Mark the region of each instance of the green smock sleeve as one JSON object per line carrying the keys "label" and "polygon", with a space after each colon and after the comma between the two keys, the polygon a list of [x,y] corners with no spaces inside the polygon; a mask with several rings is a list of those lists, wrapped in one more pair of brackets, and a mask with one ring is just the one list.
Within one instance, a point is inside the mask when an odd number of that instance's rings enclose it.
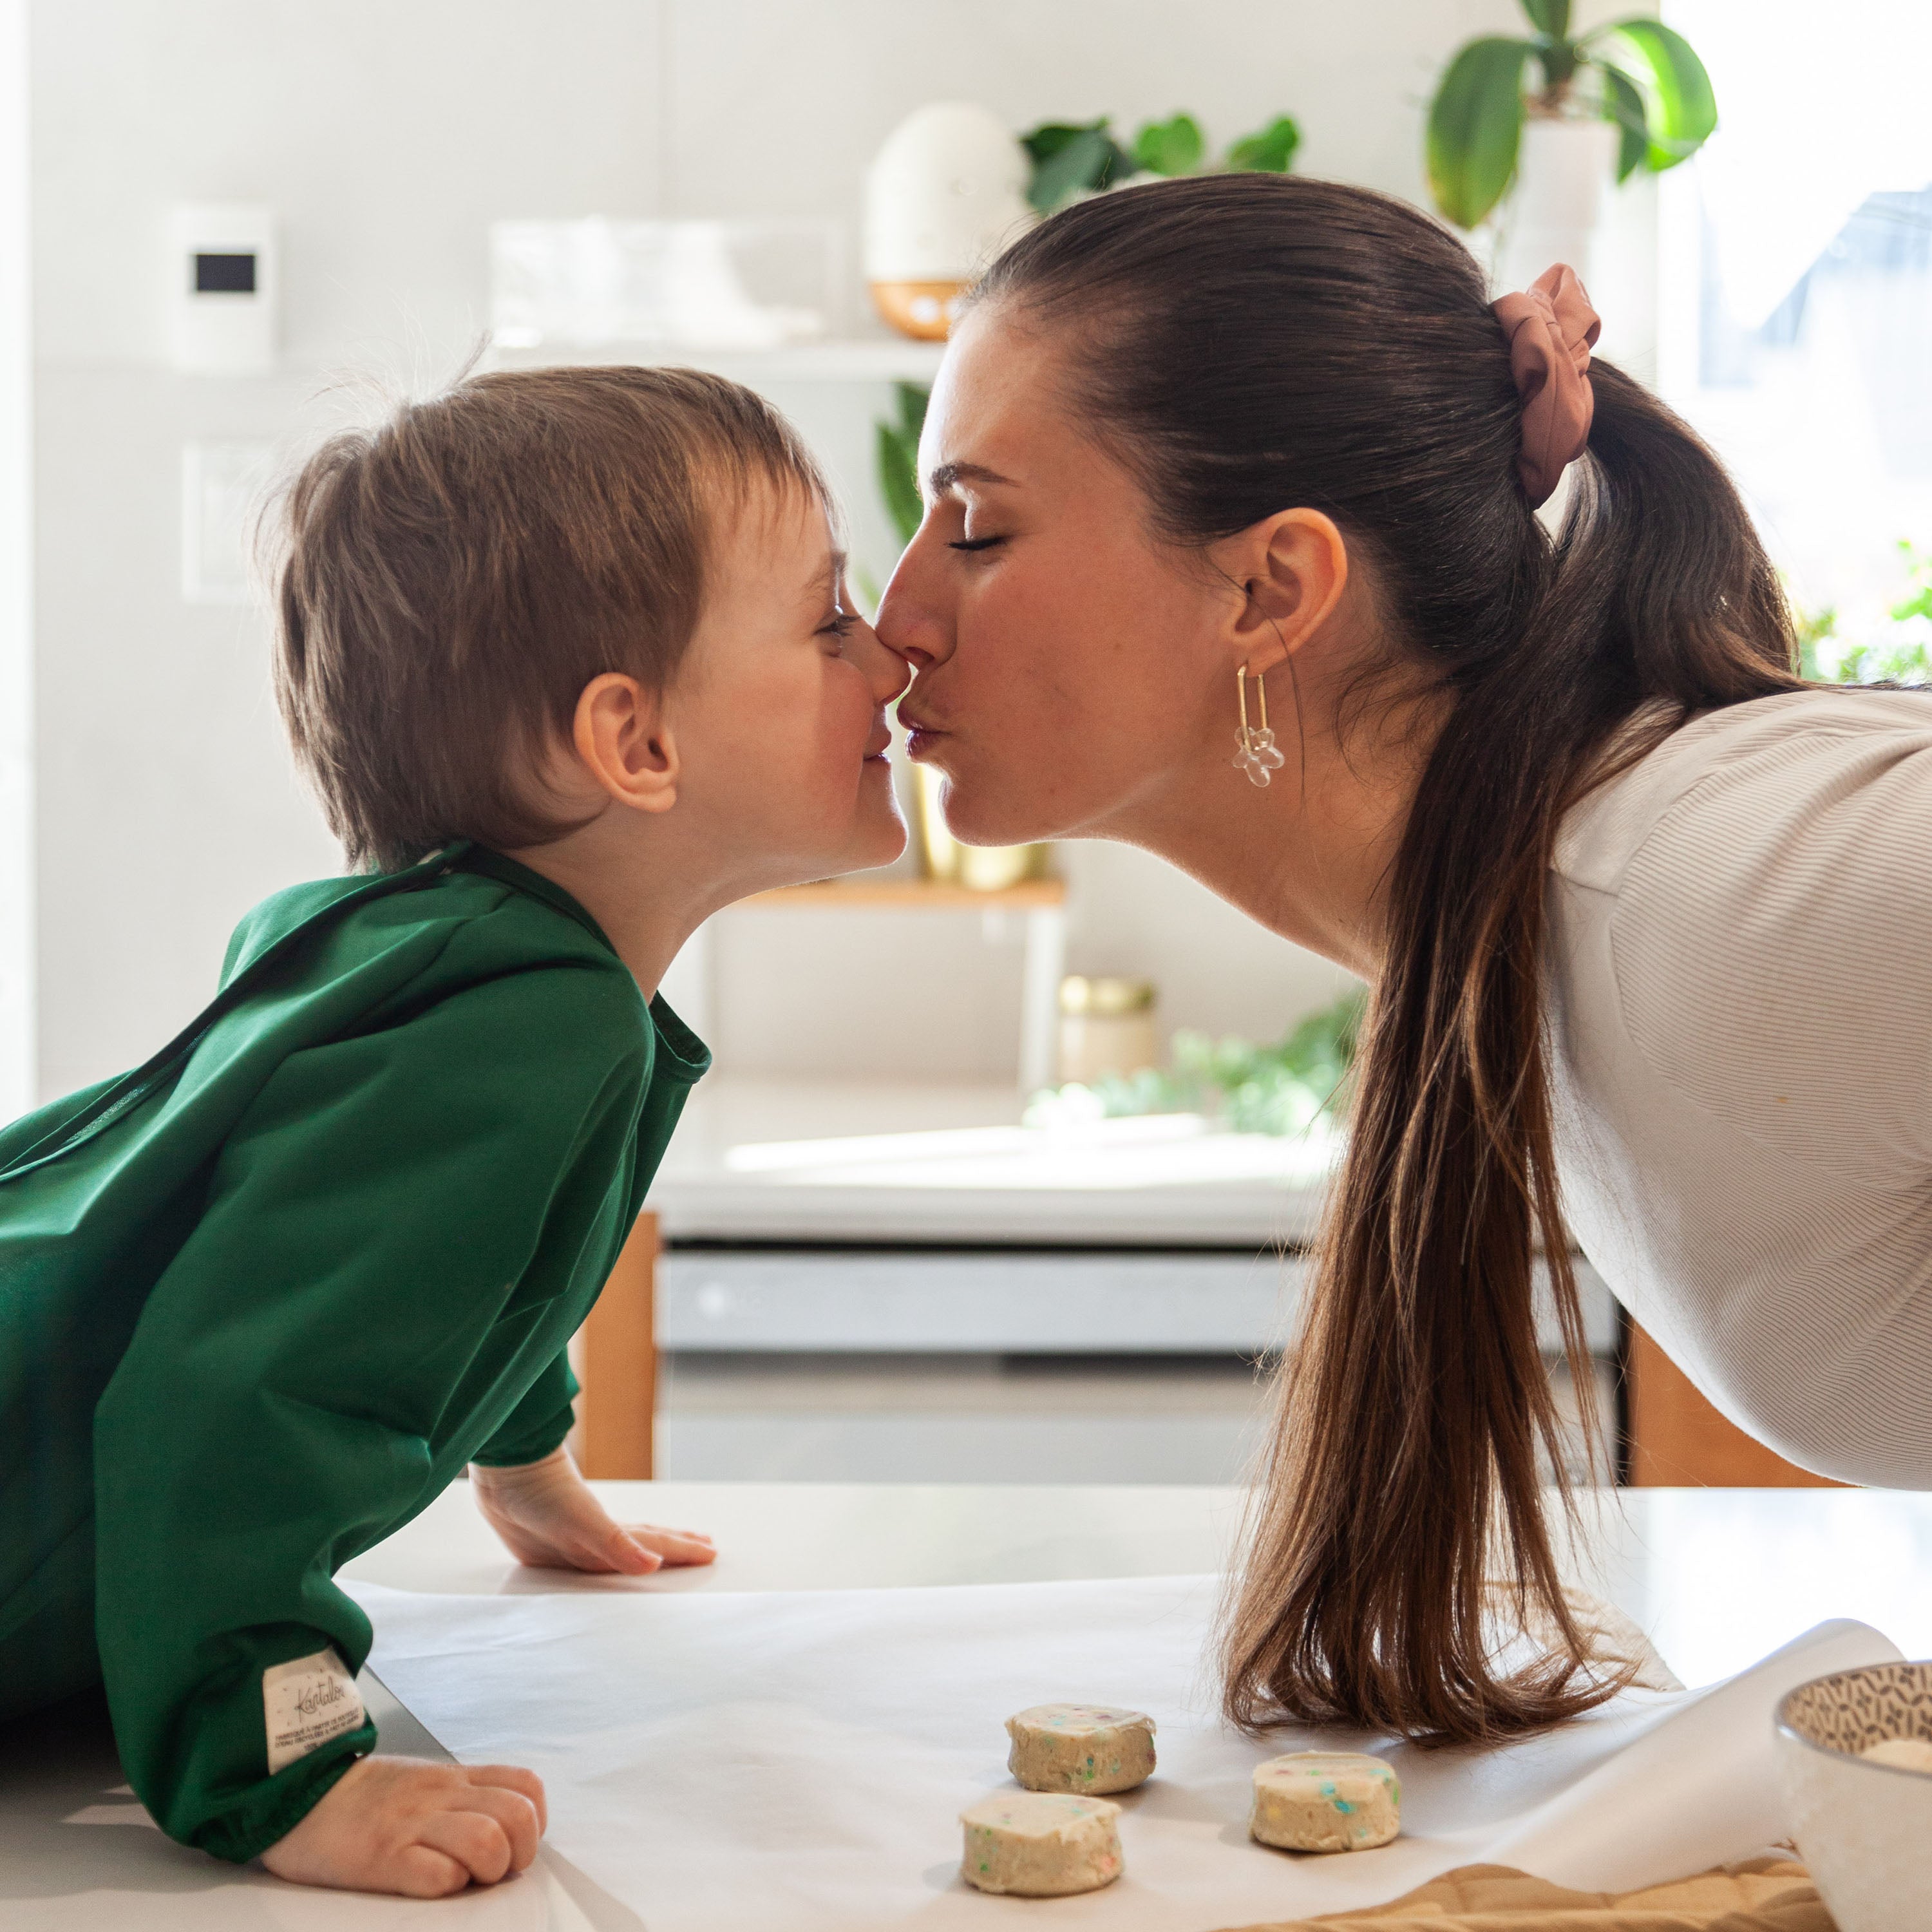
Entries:
{"label": "green smock sleeve", "polygon": [[374,1739],[352,1684],[373,1635],[362,1611],[332,1580],[338,1565],[424,1507],[451,1474],[508,1423],[535,1380],[560,1396],[554,1361],[622,1239],[638,1112],[650,1078],[650,1040],[634,982],[566,966],[504,972],[402,1014],[398,1022],[292,1052],[268,1080],[216,1157],[202,1219],[157,1283],[95,1417],[98,1642],[117,1740],[131,1786],[170,1836],[242,1862],[285,1835]]}
{"label": "green smock sleeve", "polygon": [[563,1444],[574,1420],[573,1404],[580,1388],[569,1365],[567,1351],[556,1356],[533,1383],[527,1394],[487,1444],[470,1458],[473,1463],[490,1467],[518,1467],[543,1460]]}

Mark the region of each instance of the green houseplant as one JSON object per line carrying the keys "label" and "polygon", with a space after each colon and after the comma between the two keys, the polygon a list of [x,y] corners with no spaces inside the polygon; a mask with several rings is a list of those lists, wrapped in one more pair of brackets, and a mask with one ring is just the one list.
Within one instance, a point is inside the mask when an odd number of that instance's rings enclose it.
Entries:
{"label": "green houseplant", "polygon": [[1346,1119],[1353,1068],[1365,1006],[1365,995],[1354,992],[1306,1018],[1278,1043],[1261,1046],[1233,1036],[1218,1040],[1184,1030],[1173,1036],[1172,1066],[1103,1078],[1091,1088],[1068,1087],[1035,1096],[1028,1115],[1029,1125],[1077,1124],[1086,1120],[1196,1111],[1215,1114],[1234,1131],[1285,1136],[1302,1133],[1318,1122],[1337,1126]]}
{"label": "green houseplant", "polygon": [[[1207,138],[1195,117],[1179,111],[1166,122],[1146,122],[1126,147],[1114,138],[1108,116],[1085,124],[1045,123],[1020,137],[1034,164],[1028,197],[1041,214],[1049,214],[1078,194],[1102,191],[1139,176],[1178,176],[1204,171],[1207,154]],[[1233,142],[1218,166],[1225,171],[1288,172],[1301,136],[1293,118],[1282,114],[1253,134]]]}
{"label": "green houseplant", "polygon": [[923,518],[923,503],[917,472],[917,451],[931,391],[922,386],[902,382],[896,385],[898,420],[875,422],[877,474],[881,497],[902,546],[910,544]]}
{"label": "green houseplant", "polygon": [[1574,34],[1571,0],[1520,0],[1533,32],[1527,37],[1486,36],[1468,43],[1452,59],[1428,111],[1426,166],[1432,194],[1442,214],[1463,229],[1474,228],[1493,211],[1515,178],[1526,119],[1607,120],[1618,130],[1615,177],[1620,184],[1642,166],[1654,173],[1677,165],[1696,151],[1718,124],[1714,96],[1707,70],[1684,38],[1654,19],[1633,17]]}

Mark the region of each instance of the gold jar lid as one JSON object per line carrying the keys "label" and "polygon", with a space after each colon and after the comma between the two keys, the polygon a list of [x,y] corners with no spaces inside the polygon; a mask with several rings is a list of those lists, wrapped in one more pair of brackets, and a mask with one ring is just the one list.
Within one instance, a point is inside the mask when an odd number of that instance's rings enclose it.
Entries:
{"label": "gold jar lid", "polygon": [[1156,988],[1150,980],[1126,977],[1071,975],[1061,980],[1059,998],[1060,1010],[1064,1015],[1106,1018],[1119,1017],[1152,1010],[1156,1001]]}

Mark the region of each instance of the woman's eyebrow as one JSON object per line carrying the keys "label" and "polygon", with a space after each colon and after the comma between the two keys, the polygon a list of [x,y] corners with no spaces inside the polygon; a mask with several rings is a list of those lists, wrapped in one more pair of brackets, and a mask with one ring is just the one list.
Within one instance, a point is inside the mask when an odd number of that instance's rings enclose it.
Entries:
{"label": "woman's eyebrow", "polygon": [[928,490],[934,496],[943,495],[961,482],[973,482],[989,484],[1017,487],[1013,480],[982,465],[969,463],[956,462],[941,464],[932,470],[928,480]]}

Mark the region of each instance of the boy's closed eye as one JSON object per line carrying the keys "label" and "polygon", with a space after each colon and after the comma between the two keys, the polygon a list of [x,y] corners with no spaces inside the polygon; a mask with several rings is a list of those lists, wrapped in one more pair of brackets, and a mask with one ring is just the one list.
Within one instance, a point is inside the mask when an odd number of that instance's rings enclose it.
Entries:
{"label": "boy's closed eye", "polygon": [[844,577],[847,560],[844,553],[834,551],[829,557],[824,580],[814,587],[823,614],[816,634],[830,640],[835,649],[841,649],[857,620],[856,612],[851,608]]}

